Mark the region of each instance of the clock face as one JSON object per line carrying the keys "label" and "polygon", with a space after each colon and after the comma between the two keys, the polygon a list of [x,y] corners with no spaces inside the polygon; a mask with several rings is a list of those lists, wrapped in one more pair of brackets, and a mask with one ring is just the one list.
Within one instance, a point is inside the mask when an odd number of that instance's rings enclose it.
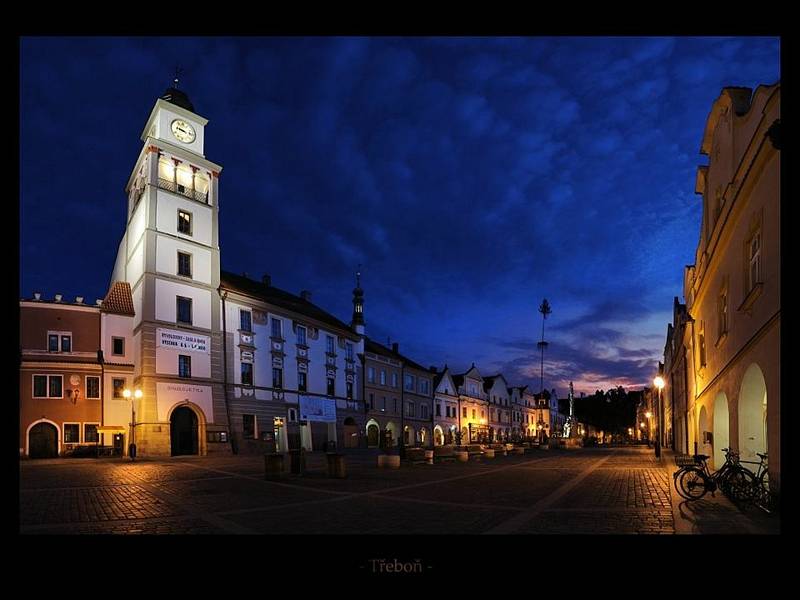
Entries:
{"label": "clock face", "polygon": [[195,140],[196,134],[192,125],[185,121],[180,119],[172,120],[171,126],[171,130],[174,136],[180,141],[186,143],[191,143]]}

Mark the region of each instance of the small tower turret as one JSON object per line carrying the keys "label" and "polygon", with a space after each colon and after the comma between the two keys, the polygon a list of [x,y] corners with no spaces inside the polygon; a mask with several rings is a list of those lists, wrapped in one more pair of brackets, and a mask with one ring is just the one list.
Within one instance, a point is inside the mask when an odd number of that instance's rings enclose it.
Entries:
{"label": "small tower turret", "polygon": [[365,325],[363,311],[363,306],[364,302],[363,295],[363,291],[360,286],[361,265],[360,264],[356,274],[356,286],[353,290],[353,312],[351,325],[356,333],[362,336],[365,334]]}

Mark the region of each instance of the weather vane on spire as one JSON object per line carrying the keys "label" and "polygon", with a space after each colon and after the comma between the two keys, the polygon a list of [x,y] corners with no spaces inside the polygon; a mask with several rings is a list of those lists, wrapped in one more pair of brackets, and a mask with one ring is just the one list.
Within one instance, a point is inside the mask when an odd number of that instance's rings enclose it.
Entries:
{"label": "weather vane on spire", "polygon": [[175,75],[173,81],[173,87],[177,89],[178,87],[179,80],[179,76],[183,74],[183,70],[179,65],[175,65]]}
{"label": "weather vane on spire", "polygon": [[360,284],[361,266],[363,265],[359,264],[357,270],[356,276],[357,280],[357,288],[360,288]]}

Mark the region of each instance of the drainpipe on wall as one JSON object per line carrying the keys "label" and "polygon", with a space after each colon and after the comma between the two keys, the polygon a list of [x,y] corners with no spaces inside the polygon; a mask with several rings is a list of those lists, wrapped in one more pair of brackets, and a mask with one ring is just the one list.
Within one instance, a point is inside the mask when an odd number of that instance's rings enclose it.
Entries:
{"label": "drainpipe on wall", "polygon": [[222,291],[221,284],[218,291],[222,301],[223,344],[223,350],[224,372],[223,378],[224,392],[224,400],[230,438],[231,447],[233,454],[238,454],[238,445],[231,425],[231,421],[228,397],[228,381],[227,358],[227,341],[226,318],[226,307],[225,300],[227,296],[227,291]]}

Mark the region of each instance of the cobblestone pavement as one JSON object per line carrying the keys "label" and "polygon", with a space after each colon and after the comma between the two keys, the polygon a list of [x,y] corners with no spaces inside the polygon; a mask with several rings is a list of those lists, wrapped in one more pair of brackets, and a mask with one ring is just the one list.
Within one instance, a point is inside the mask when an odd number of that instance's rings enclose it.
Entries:
{"label": "cobblestone pavement", "polygon": [[164,533],[317,534],[438,534],[478,533],[499,534],[565,533],[628,534],[717,533],[778,533],[780,520],[773,515],[745,514],[720,497],[682,504],[672,488],[671,467],[666,457],[658,462],[646,448],[596,448],[546,451],[460,463],[403,466],[398,470],[377,469],[375,454],[366,450],[347,454],[347,479],[326,478],[324,454],[310,454],[306,476],[287,475],[279,481],[265,481],[262,456],[188,457],[130,462],[118,459],[63,459],[20,462],[20,529],[21,533],[159,534]]}

